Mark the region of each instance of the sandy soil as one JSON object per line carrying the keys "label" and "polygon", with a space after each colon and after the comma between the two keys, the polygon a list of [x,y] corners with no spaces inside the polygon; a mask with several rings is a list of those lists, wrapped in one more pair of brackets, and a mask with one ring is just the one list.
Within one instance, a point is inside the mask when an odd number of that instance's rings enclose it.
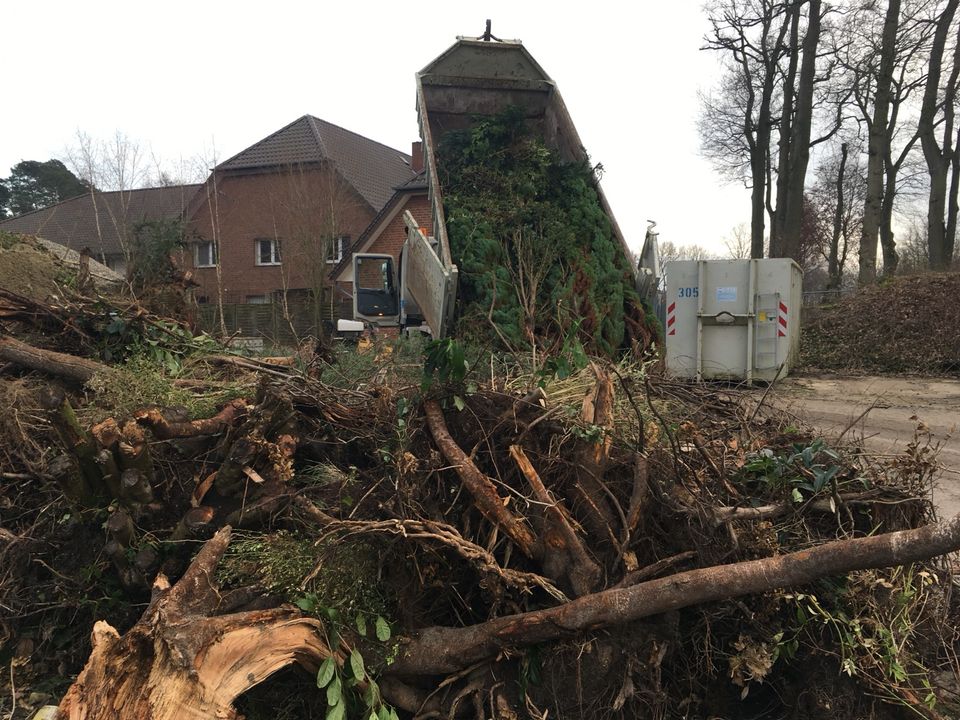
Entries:
{"label": "sandy soil", "polygon": [[936,441],[943,444],[938,458],[943,467],[942,475],[934,492],[934,500],[943,516],[950,517],[960,512],[960,380],[931,378],[906,378],[863,376],[832,376],[803,376],[787,379],[777,384],[771,394],[777,403],[819,429],[828,437],[834,437],[847,430],[846,436],[862,437],[867,447],[878,453],[895,453],[913,439],[916,423],[911,417],[915,416],[928,426]]}

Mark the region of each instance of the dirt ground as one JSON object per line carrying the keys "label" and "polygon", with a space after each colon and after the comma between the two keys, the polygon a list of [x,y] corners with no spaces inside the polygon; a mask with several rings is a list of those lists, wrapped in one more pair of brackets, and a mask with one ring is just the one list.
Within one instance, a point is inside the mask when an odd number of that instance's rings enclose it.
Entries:
{"label": "dirt ground", "polygon": [[771,393],[775,402],[820,430],[828,437],[835,437],[846,430],[845,438],[862,437],[867,447],[878,453],[896,453],[913,438],[916,425],[915,416],[929,428],[936,442],[942,443],[939,460],[943,468],[939,483],[934,492],[934,499],[943,517],[952,517],[960,512],[960,384],[960,380],[939,378],[820,375],[808,375],[789,378],[777,384]]}

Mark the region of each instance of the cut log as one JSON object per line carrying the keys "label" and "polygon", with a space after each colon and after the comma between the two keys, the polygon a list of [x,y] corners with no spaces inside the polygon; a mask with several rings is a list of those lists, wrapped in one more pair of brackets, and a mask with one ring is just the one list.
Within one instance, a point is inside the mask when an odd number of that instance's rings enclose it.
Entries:
{"label": "cut log", "polygon": [[68,354],[37,348],[9,336],[0,336],[0,359],[30,369],[35,370],[85,383],[98,373],[110,372],[110,368],[98,362]]}
{"label": "cut log", "polygon": [[611,589],[585,596],[556,607],[503,617],[463,628],[436,627],[425,629],[405,644],[401,657],[389,669],[388,673],[400,675],[446,674],[459,671],[477,662],[497,656],[502,650],[570,637],[583,632],[618,625],[689,606],[809,583],[818,579],[854,571],[901,565],[925,560],[960,549],[960,518],[960,514],[950,521],[909,530],[856,539],[836,541],[802,551],[756,560],[692,570],[624,588]]}
{"label": "cut log", "polygon": [[122,637],[107,622],[96,622],[92,636],[93,649],[87,664],[59,704],[59,717],[68,720],[200,720],[240,718],[233,707],[234,699],[279,670],[296,662],[313,672],[331,652],[323,640],[322,623],[291,608],[243,612],[222,616],[213,615],[223,600],[213,581],[217,564],[229,544],[230,530],[227,526],[206,543],[179,582],[172,589],[162,575],[154,585],[153,598],[139,622]]}

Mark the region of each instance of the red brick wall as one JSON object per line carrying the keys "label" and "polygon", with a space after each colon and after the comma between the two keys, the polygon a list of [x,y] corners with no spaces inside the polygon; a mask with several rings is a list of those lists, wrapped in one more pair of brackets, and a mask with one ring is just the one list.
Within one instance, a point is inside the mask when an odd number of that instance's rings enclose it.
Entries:
{"label": "red brick wall", "polygon": [[[329,285],[328,274],[333,267],[321,257],[317,239],[334,234],[358,237],[376,214],[363,199],[336,174],[321,168],[306,169],[290,168],[282,171],[241,175],[225,175],[217,178],[217,203],[212,202],[212,180],[208,180],[208,195],[201,189],[201,199],[190,218],[190,229],[202,239],[214,239],[211,207],[215,208],[219,220],[220,260],[224,303],[246,302],[249,296],[268,295],[283,289],[314,289],[320,284]],[[192,270],[199,285],[194,294],[215,303],[217,295],[216,268],[194,268],[193,250],[180,256],[182,265]],[[255,261],[255,243],[256,239],[280,239],[283,263],[278,266],[258,266]]]}
{"label": "red brick wall", "polygon": [[387,254],[392,254],[397,260],[406,237],[406,229],[403,218],[404,211],[409,211],[421,227],[426,229],[426,236],[432,235],[432,215],[428,198],[425,192],[409,196],[403,206],[365,252]]}

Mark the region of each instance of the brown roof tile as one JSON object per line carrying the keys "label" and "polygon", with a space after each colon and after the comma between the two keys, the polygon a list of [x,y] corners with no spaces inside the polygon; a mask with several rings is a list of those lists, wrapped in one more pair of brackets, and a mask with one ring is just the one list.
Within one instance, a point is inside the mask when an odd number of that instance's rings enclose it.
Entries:
{"label": "brown roof tile", "polygon": [[327,161],[332,163],[347,182],[378,212],[389,200],[395,187],[408,181],[415,176],[410,166],[410,156],[399,151],[333,124],[309,115],[305,115],[218,165],[217,170],[238,170]]}
{"label": "brown roof tile", "polygon": [[0,230],[35,235],[76,250],[89,246],[95,257],[122,254],[121,228],[130,228],[139,221],[180,217],[200,185],[183,185],[123,191],[98,192],[93,195],[85,194],[61,202],[43,209],[0,221]]}

